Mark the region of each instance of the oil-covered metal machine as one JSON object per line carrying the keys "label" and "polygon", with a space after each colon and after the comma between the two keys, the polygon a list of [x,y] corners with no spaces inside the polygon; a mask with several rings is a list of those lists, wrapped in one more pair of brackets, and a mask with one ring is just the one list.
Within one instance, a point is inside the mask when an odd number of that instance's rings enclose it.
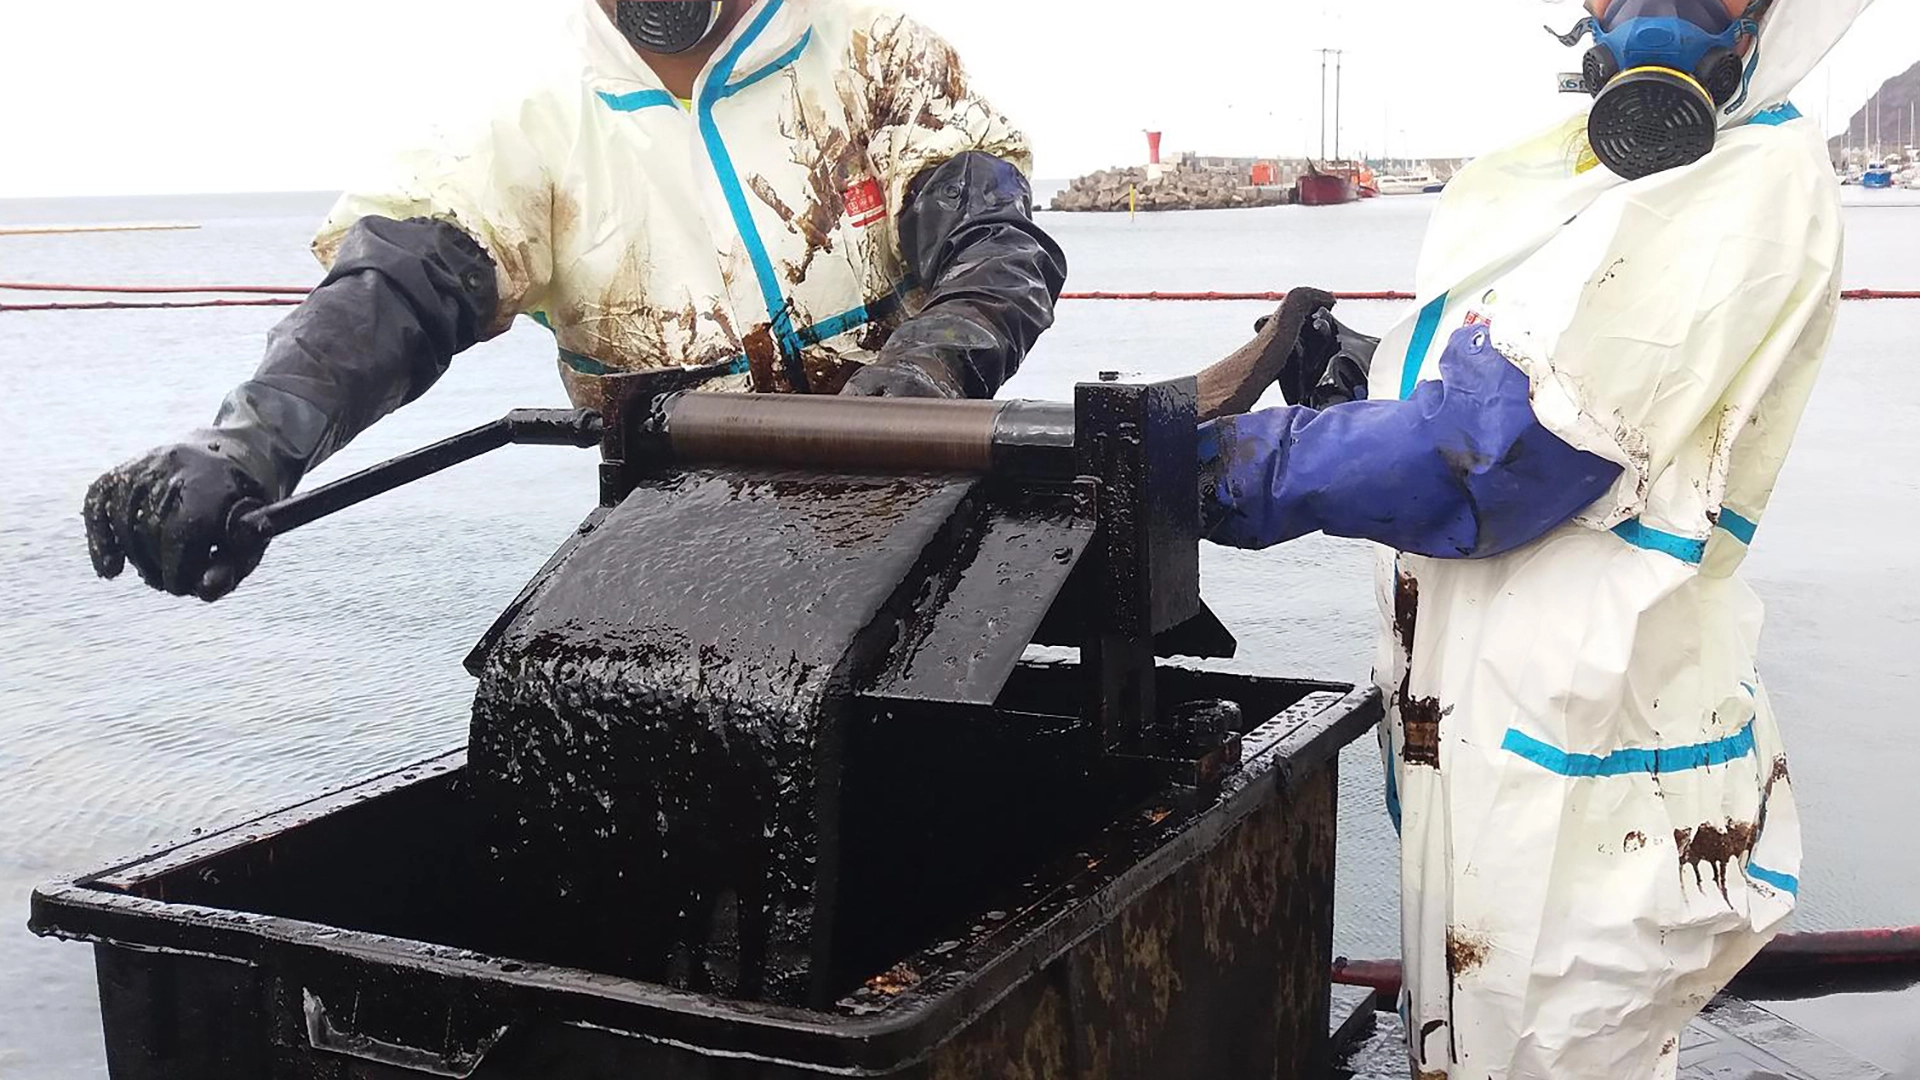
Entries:
{"label": "oil-covered metal machine", "polygon": [[[113,1077],[235,1077],[1295,1077],[1325,1072],[1337,751],[1379,717],[1371,690],[1164,665],[1162,656],[1229,657],[1235,641],[1200,599],[1193,381],[1083,384],[1071,405],[673,394],[641,376],[609,394],[609,414],[526,413],[247,517],[244,528],[272,534],[499,444],[533,441],[600,445],[602,503],[503,613],[468,659],[479,684],[468,750],[36,895],[34,929],[96,942]],[[1042,660],[1035,645],[1078,650]]]}
{"label": "oil-covered metal machine", "polygon": [[[604,441],[604,506],[501,619],[469,663],[479,680],[470,763],[501,823],[510,878],[537,888],[529,907],[562,906],[578,936],[557,955],[646,977],[749,998],[826,1005],[886,955],[871,952],[876,926],[936,911],[985,871],[954,846],[964,836],[997,862],[995,838],[1023,833],[1018,813],[1061,815],[1049,795],[1128,764],[1133,775],[1217,774],[1238,750],[1221,711],[1160,709],[1153,666],[1156,647],[1221,656],[1234,644],[1199,599],[1194,391],[1191,381],[1145,386],[1089,384],[1075,406],[699,394],[626,397],[647,411],[615,408]],[[996,708],[1025,651],[1034,642],[1081,648],[1079,699],[1062,715],[1008,715]]]}

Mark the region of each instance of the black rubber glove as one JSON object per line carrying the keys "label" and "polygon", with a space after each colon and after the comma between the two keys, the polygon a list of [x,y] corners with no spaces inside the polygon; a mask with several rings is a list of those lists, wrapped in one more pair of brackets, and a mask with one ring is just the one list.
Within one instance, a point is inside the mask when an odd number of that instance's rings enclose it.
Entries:
{"label": "black rubber glove", "polygon": [[950,373],[943,357],[933,356],[930,366],[899,353],[890,357],[883,351],[881,358],[855,372],[843,387],[840,393],[853,396],[939,398],[957,399],[967,396],[963,388],[949,381]]}
{"label": "black rubber glove", "polygon": [[212,426],[175,445],[160,447],[99,477],[89,490],[83,512],[92,564],[100,577],[116,578],[130,561],[148,586],[211,601],[227,594],[257,565],[266,541],[228,530],[236,510],[285,498],[311,469],[381,417],[423,393],[492,322],[498,305],[495,266],[478,243],[456,226],[438,220],[366,218],[348,230],[329,275],[298,308],[270,332],[265,358],[254,377],[226,397]]}
{"label": "black rubber glove", "polygon": [[893,333],[874,362],[852,376],[841,392],[850,395],[990,398],[1015,371],[1040,334],[1052,325],[1054,306],[1066,278],[1066,259],[1057,244],[1032,221],[1031,188],[1016,167],[990,154],[968,151],[923,173],[914,180],[899,220],[902,249],[914,278],[925,286],[925,304]]}
{"label": "black rubber glove", "polygon": [[238,461],[237,447],[215,431],[205,431],[192,441],[157,449],[98,478],[88,490],[84,512],[90,556],[96,573],[105,578],[117,577],[131,560],[147,585],[177,595],[196,595],[210,602],[226,594],[257,565],[265,544],[253,538],[230,536],[226,526],[236,507],[249,508],[266,503],[272,494]]}
{"label": "black rubber glove", "polygon": [[[1342,323],[1325,307],[1321,307],[1308,318],[1278,380],[1285,400],[1290,404],[1322,409],[1332,405],[1366,398],[1371,362],[1380,339],[1357,332]],[[1255,331],[1259,334],[1271,316],[1256,320]]]}

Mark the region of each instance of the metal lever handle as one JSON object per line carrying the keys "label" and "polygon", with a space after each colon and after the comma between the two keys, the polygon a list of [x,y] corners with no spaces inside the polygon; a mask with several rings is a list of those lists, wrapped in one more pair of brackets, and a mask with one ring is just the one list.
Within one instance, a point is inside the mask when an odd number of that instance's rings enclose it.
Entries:
{"label": "metal lever handle", "polygon": [[601,439],[605,421],[593,410],[517,409],[495,421],[387,461],[328,484],[264,507],[255,499],[237,504],[229,517],[228,534],[237,543],[258,544],[367,499],[510,444],[593,446]]}
{"label": "metal lever handle", "polygon": [[1280,379],[1315,311],[1333,306],[1334,298],[1324,291],[1297,286],[1286,293],[1286,299],[1273,315],[1258,322],[1255,337],[1229,356],[1197,373],[1198,419],[1204,422],[1249,411],[1266,390]]}

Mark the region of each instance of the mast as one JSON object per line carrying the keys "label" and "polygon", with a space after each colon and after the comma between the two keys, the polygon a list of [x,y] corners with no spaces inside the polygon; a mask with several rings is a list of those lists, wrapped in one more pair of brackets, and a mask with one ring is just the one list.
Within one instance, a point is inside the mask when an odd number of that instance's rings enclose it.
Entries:
{"label": "mast", "polygon": [[1877,159],[1883,157],[1882,143],[1884,139],[1884,120],[1881,107],[1882,97],[1880,91],[1876,90],[1873,101],[1874,136],[1872,142],[1872,156]]}
{"label": "mast", "polygon": [[1830,130],[1831,112],[1832,68],[1828,68],[1820,126],[1823,135]]}
{"label": "mast", "polygon": [[1320,116],[1320,157],[1322,161],[1326,160],[1326,121],[1327,59],[1329,50],[1322,48],[1321,53]]}
{"label": "mast", "polygon": [[1341,114],[1341,92],[1342,86],[1341,67],[1343,50],[1334,50],[1335,66],[1335,77],[1334,84],[1335,94],[1334,117],[1334,155],[1336,159],[1340,159]]}

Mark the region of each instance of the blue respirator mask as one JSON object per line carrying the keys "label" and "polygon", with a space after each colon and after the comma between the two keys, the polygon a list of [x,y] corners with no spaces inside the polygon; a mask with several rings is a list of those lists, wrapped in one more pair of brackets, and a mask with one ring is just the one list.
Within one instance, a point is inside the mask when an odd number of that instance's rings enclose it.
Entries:
{"label": "blue respirator mask", "polygon": [[717,29],[723,12],[723,4],[718,0],[619,0],[615,5],[614,20],[617,27],[636,47],[644,51],[663,54],[674,54],[688,51],[701,43]]}
{"label": "blue respirator mask", "polygon": [[[1584,19],[1568,33],[1554,35],[1571,48],[1590,34],[1595,42],[1586,54],[1580,75],[1562,77],[1562,90],[1589,93],[1596,97],[1588,121],[1588,141],[1598,159],[1612,171],[1629,181],[1696,162],[1714,148],[1720,114],[1741,107],[1758,55],[1759,21],[1772,0],[1753,0],[1740,17],[1730,17],[1722,0],[1614,0],[1601,17]],[[1741,43],[1751,42],[1748,57],[1742,60]]]}

